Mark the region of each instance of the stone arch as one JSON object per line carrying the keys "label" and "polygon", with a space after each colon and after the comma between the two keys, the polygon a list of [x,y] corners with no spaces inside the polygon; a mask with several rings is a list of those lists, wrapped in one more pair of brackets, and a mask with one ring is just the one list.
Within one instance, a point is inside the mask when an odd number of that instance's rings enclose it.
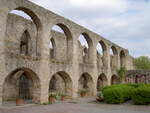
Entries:
{"label": "stone arch", "polygon": [[15,8],[9,10],[7,17],[7,18],[7,22],[9,18],[8,17],[9,17],[9,13],[14,10],[19,11],[21,11],[28,15],[30,17],[31,17],[32,20],[36,27],[37,32],[36,33],[36,55],[38,55],[38,57],[41,53],[40,47],[41,49],[40,45],[41,47],[41,40],[43,39],[40,38],[42,34],[41,30],[42,32],[42,25],[41,21],[37,15],[30,9],[22,6],[19,6]]}
{"label": "stone arch", "polygon": [[120,57],[120,67],[125,67],[126,58],[126,54],[125,54],[124,50],[121,50],[119,55]]}
{"label": "stone arch", "polygon": [[85,63],[92,62],[93,57],[92,56],[93,43],[91,38],[90,37],[87,33],[83,32],[84,33],[81,33],[78,39],[79,42],[81,43],[77,43],[81,45],[78,45],[78,46],[80,50],[79,51],[81,52],[79,56],[80,57],[82,58],[82,62]]}
{"label": "stone arch", "polygon": [[90,74],[86,73],[83,73],[80,77],[78,81],[79,85],[78,84],[78,89],[79,91],[83,89],[87,90],[87,96],[92,96],[94,92],[94,85],[93,80]]}
{"label": "stone arch", "polygon": [[111,85],[118,84],[119,84],[119,77],[116,75],[112,75],[111,80]]}
{"label": "stone arch", "polygon": [[118,52],[115,46],[111,46],[111,49],[110,50],[112,51],[112,55],[110,52],[110,63],[111,69],[116,69],[117,67],[118,59],[118,55],[117,57]]}
{"label": "stone arch", "polygon": [[104,87],[108,85],[108,83],[107,76],[103,73],[99,75],[97,81],[97,91],[99,91]]}
{"label": "stone arch", "polygon": [[60,71],[56,73],[51,77],[49,84],[49,92],[62,93],[66,94],[66,95],[71,97],[72,95],[73,88],[72,90],[73,86],[72,85],[72,80],[69,75],[65,72],[64,71]]}
{"label": "stone arch", "polygon": [[55,59],[56,57],[56,46],[55,41],[52,37],[50,40],[50,46],[49,44],[50,52],[50,57],[51,59]]}
{"label": "stone arch", "polygon": [[53,30],[53,27],[58,26],[56,27],[60,28],[63,32],[56,31],[58,33],[62,35],[63,36],[64,34],[66,42],[65,48],[66,46],[66,50],[63,50],[63,54],[65,51],[66,57],[67,59],[65,60],[69,61],[73,60],[71,59],[72,57],[71,58],[72,54],[73,50],[72,52],[73,48],[72,47],[73,43],[72,34],[70,30],[67,25],[66,25],[62,23],[57,23],[53,24],[53,26],[51,28],[51,37],[55,37],[52,35],[55,35],[54,31],[55,32],[55,29],[53,32],[52,28]]}
{"label": "stone arch", "polygon": [[31,18],[35,24],[37,28],[37,29],[41,29],[42,27],[42,26],[41,22],[39,18],[31,9],[24,7],[19,6],[19,7],[13,9],[10,11],[15,10],[17,10],[22,11],[31,17]]}
{"label": "stone arch", "polygon": [[107,47],[104,41],[100,40],[98,44],[97,45],[97,53],[98,63],[99,61],[101,66],[102,65],[101,67],[106,67],[107,61],[106,57],[107,59]]}
{"label": "stone arch", "polygon": [[[9,74],[5,79],[3,85],[3,91],[2,96],[3,102],[10,101],[14,101],[17,97],[21,98],[25,100],[30,100],[28,99],[33,100],[30,102],[38,103],[40,102],[41,88],[41,82],[39,78],[36,73],[31,70],[32,69],[26,68],[20,68],[16,69]],[[28,83],[29,84],[20,84],[21,78],[24,77],[28,80]],[[25,83],[27,82],[27,81],[22,82]],[[25,96],[29,96],[28,98]],[[24,87],[21,86],[23,85]],[[28,86],[30,87],[27,87]]]}

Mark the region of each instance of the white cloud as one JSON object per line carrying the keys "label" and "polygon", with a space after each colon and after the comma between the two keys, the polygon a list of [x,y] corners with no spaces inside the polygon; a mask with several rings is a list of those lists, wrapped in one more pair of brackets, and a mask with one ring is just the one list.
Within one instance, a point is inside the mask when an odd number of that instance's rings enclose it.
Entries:
{"label": "white cloud", "polygon": [[119,6],[123,5],[123,1],[121,0],[70,0],[70,3],[73,5],[83,7],[92,7],[96,6],[103,7],[121,7]]}

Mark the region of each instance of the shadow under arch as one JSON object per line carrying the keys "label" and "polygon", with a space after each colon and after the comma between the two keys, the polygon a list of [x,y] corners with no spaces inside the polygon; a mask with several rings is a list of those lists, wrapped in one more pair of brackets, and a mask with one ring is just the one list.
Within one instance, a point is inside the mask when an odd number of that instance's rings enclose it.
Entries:
{"label": "shadow under arch", "polygon": [[[116,70],[118,66],[117,67],[118,63],[118,52],[115,46],[111,46],[110,53],[110,65],[112,70]],[[111,52],[112,52],[112,53],[111,54]]]}
{"label": "shadow under arch", "polygon": [[73,85],[71,77],[67,73],[63,71],[58,71],[60,72],[55,73],[51,78],[49,82],[49,92],[61,93],[65,94],[70,97],[72,97],[73,93],[72,90],[73,92]]}
{"label": "shadow under arch", "polygon": [[[11,72],[5,79],[3,83],[3,90],[2,95],[3,103],[7,102],[8,101],[13,101],[17,99],[17,98],[21,98],[25,100],[26,102],[26,100],[30,100],[30,102],[35,103],[40,103],[41,89],[41,82],[39,78],[35,72],[28,68],[24,68],[24,67],[22,68],[18,68]],[[22,82],[20,82],[22,77],[26,78],[25,79],[25,81],[23,81],[23,84],[19,84]]]}
{"label": "shadow under arch", "polygon": [[125,54],[124,50],[121,50],[119,54],[120,58],[120,67],[125,67],[126,58],[126,54]]}
{"label": "shadow under arch", "polygon": [[104,87],[108,85],[108,83],[107,76],[103,73],[99,75],[97,81],[97,91],[99,91]]}
{"label": "shadow under arch", "polygon": [[83,73],[80,77],[78,81],[78,90],[79,92],[84,89],[87,90],[87,96],[93,96],[94,92],[94,84],[93,79],[91,75],[89,73],[85,72],[86,73]]}
{"label": "shadow under arch", "polygon": [[118,76],[114,74],[113,76],[112,74],[111,81],[111,85],[118,84],[119,84],[119,77]]}

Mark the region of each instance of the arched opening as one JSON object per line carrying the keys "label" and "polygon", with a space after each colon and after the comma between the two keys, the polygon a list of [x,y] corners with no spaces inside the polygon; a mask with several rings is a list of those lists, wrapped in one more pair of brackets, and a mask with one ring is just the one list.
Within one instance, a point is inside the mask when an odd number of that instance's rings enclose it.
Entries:
{"label": "arched opening", "polygon": [[115,75],[114,74],[111,78],[111,85],[118,84],[119,84],[119,77]]}
{"label": "arched opening", "polygon": [[66,25],[59,23],[55,25],[54,25],[51,30],[51,38],[57,38],[55,39],[60,41],[57,41],[56,46],[58,49],[59,47],[59,52],[57,52],[57,55],[58,59],[62,59],[61,60],[63,59],[69,61],[73,60],[72,59],[72,49],[73,49],[72,47],[73,43],[72,39],[72,35],[69,29]]}
{"label": "arched opening", "polygon": [[113,45],[110,50],[110,65],[112,70],[116,70],[117,68],[117,50]]}
{"label": "arched opening", "polygon": [[100,66],[101,67],[105,67],[107,63],[107,58],[106,60],[107,56],[107,48],[105,43],[101,40],[101,42],[100,40],[98,44],[97,45],[97,53],[98,63]]}
{"label": "arched opening", "polygon": [[87,92],[87,96],[92,96],[93,95],[93,91],[94,87],[93,84],[93,80],[91,76],[87,73],[83,73],[79,79],[78,83],[79,82],[78,90],[80,91],[82,90],[86,90]]}
{"label": "arched opening", "polygon": [[25,55],[30,55],[31,51],[31,38],[29,33],[26,29],[23,33],[23,34],[20,41],[20,54]]}
{"label": "arched opening", "polygon": [[108,83],[106,75],[102,73],[98,78],[97,81],[97,91],[103,90],[101,89],[106,86],[107,86]]}
{"label": "arched opening", "polygon": [[[42,29],[42,25],[40,20],[34,12],[29,9],[24,7],[19,7],[13,10],[8,13],[8,17],[7,17],[7,26],[6,27],[7,27],[7,31],[9,29],[8,27],[10,27],[10,25],[9,25],[10,23],[9,22],[10,20],[15,21],[15,20],[12,20],[12,16],[14,19],[16,19],[15,16],[18,18],[22,17],[22,19],[28,20],[28,21],[31,21],[31,24],[35,25],[35,29],[36,31],[33,32],[37,33],[35,35],[36,37],[34,46],[35,45],[35,48],[34,51],[32,51],[32,53],[35,52],[36,55],[39,55],[40,54],[40,50],[39,49],[40,47],[39,46],[41,45],[39,43],[42,43],[40,41],[41,38],[39,38],[41,36],[41,32],[42,30],[41,29]],[[17,45],[18,46],[18,49],[20,48],[20,52],[22,54],[22,52],[27,53],[27,50],[29,50],[29,49],[27,49],[27,46],[25,47],[25,44],[23,44],[24,42],[22,44],[21,43],[19,48],[19,45]],[[29,32],[27,32],[28,30],[23,30],[27,28],[22,28],[20,31],[22,30],[26,32],[23,32],[23,34],[22,36],[21,39],[23,39],[23,37],[29,37],[30,35],[29,35]],[[18,31],[12,30],[13,32],[17,32]],[[28,40],[28,38],[26,38],[26,41]],[[21,51],[22,49],[26,51]],[[24,54],[24,55],[27,55],[27,54]],[[22,47],[21,49],[20,47]],[[11,42],[11,43],[13,43]],[[17,16],[18,16],[18,17]],[[17,28],[16,28],[17,29]],[[25,39],[25,38],[24,38]],[[8,39],[9,40],[9,39]],[[26,44],[27,45],[27,44]],[[12,47],[13,48],[13,47]],[[31,49],[31,48],[30,48]]]}
{"label": "arched opening", "polygon": [[12,102],[19,98],[24,100],[25,102],[23,103],[39,103],[40,101],[40,95],[41,89],[40,80],[36,74],[31,70],[26,68],[20,68],[18,69],[17,69],[10,73],[6,78],[3,85],[3,103],[4,105],[10,102]]}
{"label": "arched opening", "polygon": [[70,97],[72,96],[72,81],[68,74],[64,72],[57,72],[57,73],[53,75],[49,83],[49,90],[50,94],[52,92],[59,94],[61,94],[61,93],[66,95]]}
{"label": "arched opening", "polygon": [[81,57],[80,61],[81,59],[82,63],[87,63],[91,62],[92,58],[92,54],[91,56],[92,52],[91,54],[92,50],[92,41],[89,36],[85,33],[82,33],[79,37],[78,39],[79,43],[78,42],[79,46],[78,45],[80,53],[79,56],[80,59]]}
{"label": "arched opening", "polygon": [[49,46],[50,50],[50,57],[51,59],[55,59],[56,55],[56,47],[55,42],[53,38],[52,39],[51,37]]}
{"label": "arched opening", "polygon": [[125,61],[126,57],[125,52],[122,50],[120,53],[120,67],[125,67],[125,65],[126,59]]}

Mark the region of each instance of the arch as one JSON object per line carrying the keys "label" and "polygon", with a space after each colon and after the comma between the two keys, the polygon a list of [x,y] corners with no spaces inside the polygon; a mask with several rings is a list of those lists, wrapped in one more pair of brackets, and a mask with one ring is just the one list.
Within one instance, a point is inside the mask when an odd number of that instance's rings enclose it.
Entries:
{"label": "arch", "polygon": [[78,39],[79,42],[81,43],[77,43],[81,45],[78,45],[78,46],[80,50],[79,52],[81,52],[79,56],[82,60],[83,64],[84,63],[92,62],[93,57],[92,59],[92,52],[93,44],[92,40],[87,33],[84,32],[83,34],[82,32]]}
{"label": "arch", "polygon": [[[24,7],[18,7],[14,9],[13,10],[17,10],[22,11],[31,17],[31,18],[35,24],[37,28],[37,29],[41,29],[42,27],[42,26],[41,22],[39,18],[31,9]],[[11,11],[12,11],[12,10],[11,10]]]}
{"label": "arch", "polygon": [[31,101],[29,102],[39,103],[40,102],[41,88],[41,83],[39,78],[36,73],[31,70],[32,69],[26,68],[19,68],[15,70],[10,73],[5,79],[5,80],[3,84],[3,96],[2,94],[3,103],[5,103],[7,101],[13,101],[17,98],[20,98],[25,99],[23,100],[27,102],[25,103],[28,103],[29,101],[27,101],[25,100],[29,100]]}
{"label": "arch", "polygon": [[98,63],[100,66],[101,67],[106,67],[107,65],[106,66],[107,62],[107,58],[106,60],[107,56],[107,47],[105,43],[103,42],[105,41],[100,40],[98,44],[97,45],[97,53]]}
{"label": "arch", "polygon": [[97,45],[97,52],[103,56],[104,55],[105,55],[106,50],[107,52],[107,47],[105,43],[103,42],[105,41],[100,40],[98,44]]}
{"label": "arch", "polygon": [[50,52],[50,57],[51,59],[55,59],[56,55],[56,46],[55,42],[53,38],[51,38],[50,41],[50,46],[49,44]]}
{"label": "arch", "polygon": [[111,69],[116,69],[117,68],[118,58],[117,54],[118,54],[117,50],[115,46],[111,46],[111,47],[110,51],[112,51],[112,55],[111,52],[110,53],[110,63]]}
{"label": "arch", "polygon": [[30,9],[25,7],[20,6],[18,7],[13,9],[8,12],[7,21],[9,18],[8,19],[10,12],[15,11],[13,10],[20,11],[21,11],[28,15],[31,19],[35,25],[37,30],[36,37],[36,52],[35,50],[36,54],[36,55],[40,55],[41,49],[40,51],[41,46],[40,48],[41,44],[41,40],[43,39],[40,38],[42,34],[41,30],[42,32],[42,25],[41,21],[37,15]]}
{"label": "arch", "polygon": [[111,49],[112,49],[113,55],[117,55],[118,51],[117,53],[117,50],[115,46],[112,46]]}
{"label": "arch", "polygon": [[[69,28],[64,24],[60,23],[57,23],[51,27],[51,32],[52,36],[50,37],[55,37],[56,34],[52,32],[56,32],[56,33],[61,35],[61,36],[65,37],[65,42],[66,40],[65,45],[66,43],[65,47],[66,47],[63,51],[64,54],[66,55],[67,61],[71,61],[72,51],[73,53],[72,49],[73,50],[72,46],[73,44],[72,34]],[[56,25],[59,29],[60,27],[60,31],[61,29],[62,31],[61,33],[58,29],[58,32],[55,28],[53,31],[53,29]],[[60,45],[56,45],[57,47]]]}
{"label": "arch", "polygon": [[121,50],[120,53],[120,67],[125,67],[125,64],[126,60],[125,62],[126,56],[124,50]]}
{"label": "arch", "polygon": [[72,80],[68,74],[65,72],[61,71],[56,73],[51,77],[49,84],[49,92],[62,93],[66,94],[68,96],[72,96],[72,88],[73,88],[72,84]]}
{"label": "arch", "polygon": [[100,74],[97,80],[97,91],[100,91],[103,87],[107,86],[108,82],[106,75],[103,73],[101,74]]}
{"label": "arch", "polygon": [[118,84],[119,84],[119,77],[115,75],[112,75],[111,80],[111,85]]}
{"label": "arch", "polygon": [[78,84],[78,89],[79,91],[84,89],[87,90],[87,96],[92,96],[94,91],[93,92],[94,88],[94,85],[93,80],[90,74],[86,73],[83,73],[80,77],[78,81],[79,85]]}
{"label": "arch", "polygon": [[103,43],[105,42],[101,40],[99,43],[100,43],[103,51],[103,56],[105,52],[106,50],[107,52],[107,48],[105,43]]}

